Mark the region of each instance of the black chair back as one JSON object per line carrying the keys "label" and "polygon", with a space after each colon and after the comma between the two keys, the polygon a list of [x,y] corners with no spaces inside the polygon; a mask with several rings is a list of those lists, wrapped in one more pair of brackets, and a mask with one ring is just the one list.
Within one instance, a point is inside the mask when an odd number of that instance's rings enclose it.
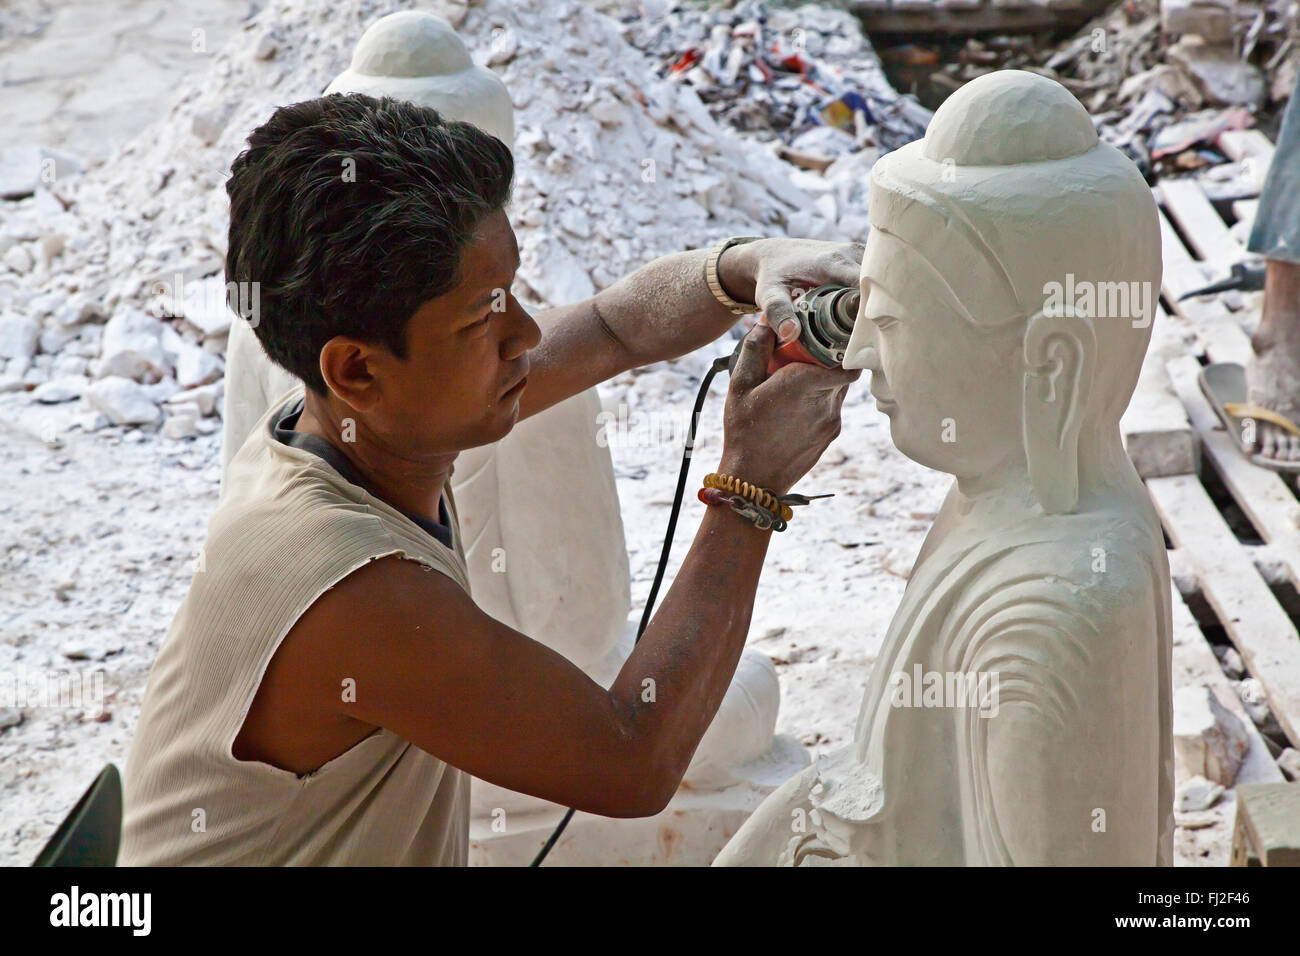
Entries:
{"label": "black chair back", "polygon": [[67,816],[39,854],[33,866],[40,867],[111,867],[116,865],[120,841],[123,806],[121,777],[115,765],[109,762]]}

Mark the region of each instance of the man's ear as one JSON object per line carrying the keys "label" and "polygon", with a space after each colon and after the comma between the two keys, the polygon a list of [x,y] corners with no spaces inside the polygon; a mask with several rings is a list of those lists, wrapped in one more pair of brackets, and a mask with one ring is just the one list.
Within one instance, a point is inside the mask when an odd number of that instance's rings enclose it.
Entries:
{"label": "man's ear", "polygon": [[378,383],[375,376],[375,352],[377,347],[345,336],[336,336],[323,345],[319,358],[320,373],[328,388],[345,403],[357,411],[367,411],[374,406],[379,397]]}
{"label": "man's ear", "polygon": [[1095,335],[1089,321],[1068,307],[1051,313],[1041,312],[1029,319],[1023,345],[1026,368],[1023,383],[1023,440],[1031,483],[1045,512],[1053,515],[1074,512],[1078,498],[1078,438],[1092,385],[1096,353]]}

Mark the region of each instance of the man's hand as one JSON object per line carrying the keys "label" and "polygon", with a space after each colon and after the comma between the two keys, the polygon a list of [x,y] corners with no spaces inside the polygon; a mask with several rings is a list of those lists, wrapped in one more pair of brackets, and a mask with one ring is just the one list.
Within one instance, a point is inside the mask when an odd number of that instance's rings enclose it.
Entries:
{"label": "man's hand", "polygon": [[813,240],[776,238],[760,240],[729,248],[718,261],[719,278],[728,294],[739,301],[756,303],[766,314],[768,324],[777,332],[780,345],[798,334],[793,302],[796,294],[822,285],[858,286],[864,247],[858,243],[838,243]]}

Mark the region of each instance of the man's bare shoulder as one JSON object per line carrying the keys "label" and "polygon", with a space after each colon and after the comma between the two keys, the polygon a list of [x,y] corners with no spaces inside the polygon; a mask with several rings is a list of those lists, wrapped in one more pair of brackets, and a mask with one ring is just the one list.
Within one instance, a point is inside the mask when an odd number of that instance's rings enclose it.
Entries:
{"label": "man's bare shoulder", "polygon": [[[412,560],[390,555],[365,564],[322,593],[296,621],[273,655],[234,746],[238,759],[260,760],[301,774],[314,770],[377,730],[375,725],[349,714],[349,664],[368,647],[383,654],[383,642],[370,643],[378,635],[406,631],[424,632],[431,638],[439,631],[444,617],[473,604],[468,594],[447,575]],[[394,659],[391,666],[400,667],[402,662]]]}

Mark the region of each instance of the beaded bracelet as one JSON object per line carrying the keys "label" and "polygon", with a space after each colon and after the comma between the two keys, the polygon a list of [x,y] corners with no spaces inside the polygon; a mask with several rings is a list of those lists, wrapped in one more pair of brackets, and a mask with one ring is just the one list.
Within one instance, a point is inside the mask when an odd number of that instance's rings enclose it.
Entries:
{"label": "beaded bracelet", "polygon": [[733,476],[724,474],[710,473],[703,480],[704,487],[715,489],[735,495],[739,495],[767,511],[778,514],[787,523],[793,515],[792,509],[775,495],[765,489]]}
{"label": "beaded bracelet", "polygon": [[763,488],[730,475],[711,473],[704,477],[704,485],[696,495],[705,504],[727,504],[736,512],[749,520],[761,529],[771,528],[776,531],[784,531],[793,515],[792,505],[805,505],[815,498],[834,496],[830,494],[807,496],[800,494],[775,495]]}

